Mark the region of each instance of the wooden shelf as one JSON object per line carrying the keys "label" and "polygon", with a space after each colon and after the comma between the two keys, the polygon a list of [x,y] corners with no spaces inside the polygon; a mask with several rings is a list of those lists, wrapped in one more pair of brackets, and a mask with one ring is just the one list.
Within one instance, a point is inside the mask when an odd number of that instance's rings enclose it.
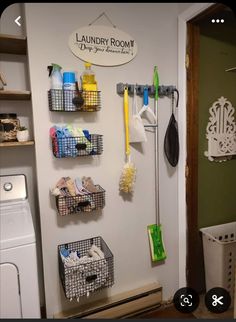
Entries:
{"label": "wooden shelf", "polygon": [[15,141],[13,142],[4,142],[0,143],[0,147],[9,147],[24,146],[30,146],[34,145],[34,141],[29,141],[21,142]]}
{"label": "wooden shelf", "polygon": [[0,90],[0,100],[30,100],[31,96],[31,92],[30,91],[22,90]]}
{"label": "wooden shelf", "polygon": [[22,55],[26,55],[27,51],[27,41],[26,37],[12,35],[6,34],[0,34],[0,53],[15,54]]}

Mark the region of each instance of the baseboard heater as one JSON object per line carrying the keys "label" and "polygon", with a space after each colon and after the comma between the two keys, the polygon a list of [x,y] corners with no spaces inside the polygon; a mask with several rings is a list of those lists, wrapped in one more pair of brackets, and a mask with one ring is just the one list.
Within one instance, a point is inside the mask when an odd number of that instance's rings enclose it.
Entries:
{"label": "baseboard heater", "polygon": [[126,318],[134,316],[161,306],[162,298],[162,287],[157,283],[153,283],[139,288],[116,295],[112,296],[108,298],[84,305],[82,305],[74,309],[69,310],[54,314],[54,318],[60,319],[71,318],[99,319],[108,318]]}

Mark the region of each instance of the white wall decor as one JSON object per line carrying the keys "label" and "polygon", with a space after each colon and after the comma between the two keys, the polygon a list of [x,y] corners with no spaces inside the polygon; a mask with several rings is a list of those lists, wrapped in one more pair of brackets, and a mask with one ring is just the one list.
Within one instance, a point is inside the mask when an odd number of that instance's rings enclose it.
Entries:
{"label": "white wall decor", "polygon": [[220,97],[211,107],[209,110],[210,115],[209,120],[206,131],[207,131],[206,136],[208,140],[208,151],[205,151],[205,156],[207,156],[210,161],[216,160],[217,161],[221,161],[230,159],[232,155],[236,155],[236,124],[234,120],[234,114],[235,110],[230,101],[223,97]]}
{"label": "white wall decor", "polygon": [[137,52],[137,45],[134,39],[128,34],[118,29],[117,28],[99,25],[94,26],[88,26],[80,28],[75,31],[70,35],[69,40],[69,46],[73,54],[83,60],[91,63],[95,65],[108,66],[112,66],[121,65],[126,63],[130,61],[136,56]]}

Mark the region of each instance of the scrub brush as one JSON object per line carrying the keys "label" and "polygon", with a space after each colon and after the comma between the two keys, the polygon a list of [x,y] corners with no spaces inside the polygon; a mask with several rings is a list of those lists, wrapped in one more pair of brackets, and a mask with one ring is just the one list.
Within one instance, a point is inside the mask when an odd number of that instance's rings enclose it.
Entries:
{"label": "scrub brush", "polygon": [[124,110],[125,130],[125,138],[126,156],[127,160],[125,165],[124,165],[119,184],[119,188],[121,192],[122,191],[126,193],[131,193],[133,192],[134,184],[136,177],[136,169],[135,165],[131,161],[130,151],[129,138],[129,117],[128,96],[128,89],[129,88],[125,87],[124,92]]}

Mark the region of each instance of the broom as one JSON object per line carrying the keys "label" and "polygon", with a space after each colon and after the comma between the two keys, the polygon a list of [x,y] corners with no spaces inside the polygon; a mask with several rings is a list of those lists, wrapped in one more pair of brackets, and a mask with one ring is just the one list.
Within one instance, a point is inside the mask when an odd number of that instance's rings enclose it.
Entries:
{"label": "broom", "polygon": [[125,131],[125,142],[126,158],[126,162],[123,168],[119,184],[119,189],[122,193],[122,191],[126,193],[131,193],[133,192],[134,184],[136,177],[136,170],[135,166],[131,161],[130,151],[129,138],[129,116],[128,95],[128,89],[126,86],[124,89],[124,111]]}
{"label": "broom", "polygon": [[[159,194],[159,180],[158,167],[157,163],[158,157],[157,152],[158,154],[158,137],[157,126],[155,129],[155,200],[156,220],[156,224],[152,224],[147,227],[148,231],[149,240],[150,244],[152,261],[155,262],[160,261],[166,259],[166,255],[163,241],[162,236],[162,227],[160,223],[160,217]],[[158,88],[159,86],[159,79],[157,71],[157,67],[155,65],[154,70],[154,77],[153,82],[154,80],[155,94],[155,115],[157,115]],[[156,189],[158,189],[158,192],[156,192]]]}

